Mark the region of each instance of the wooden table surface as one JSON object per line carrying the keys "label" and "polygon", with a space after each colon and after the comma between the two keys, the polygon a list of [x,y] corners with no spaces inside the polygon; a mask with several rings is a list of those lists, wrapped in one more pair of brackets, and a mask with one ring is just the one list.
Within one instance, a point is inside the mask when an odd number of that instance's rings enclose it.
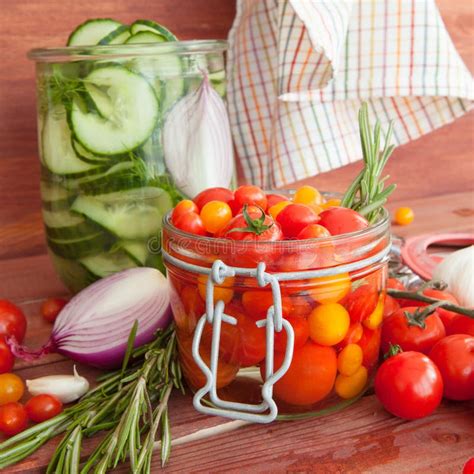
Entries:
{"label": "wooden table surface", "polygon": [[[170,26],[182,38],[225,38],[235,12],[235,2],[231,0],[133,0],[83,0],[79,2],[56,0],[0,0],[0,44],[5,45],[0,80],[0,298],[8,298],[22,306],[28,316],[29,326],[26,342],[35,348],[46,341],[51,329],[39,315],[40,302],[46,297],[66,294],[47,257],[41,221],[39,193],[39,168],[37,159],[34,102],[34,68],[25,58],[25,52],[33,46],[61,44],[67,31],[88,17],[115,17],[125,22],[138,18],[154,18]],[[171,420],[174,444],[171,460],[165,472],[240,472],[399,473],[457,473],[468,458],[474,456],[474,403],[443,403],[434,415],[419,421],[406,422],[387,415],[371,393],[348,409],[321,419],[276,423],[266,426],[241,424],[199,414],[192,408],[190,396],[176,394],[171,401]],[[434,231],[474,230],[474,178],[473,137],[474,114],[470,113],[454,123],[396,150],[388,169],[399,188],[391,207],[406,203],[415,209],[416,221],[406,228],[395,228],[393,232],[405,236]],[[471,0],[437,0],[443,18],[457,48],[470,70],[474,70],[474,11]],[[14,370],[25,379],[47,374],[72,372],[72,363],[56,355],[50,355],[32,365],[18,362]],[[308,180],[322,189],[343,190],[360,165],[355,164]],[[2,472],[43,472],[55,445],[54,441],[23,462]],[[80,373],[92,379],[97,373],[87,367],[79,367]],[[153,469],[158,471],[160,463],[156,458]],[[128,472],[123,466],[119,471]]]}
{"label": "wooden table surface", "polygon": [[[164,472],[246,472],[397,473],[457,473],[468,458],[474,455],[474,402],[459,403],[444,402],[434,415],[418,421],[407,422],[391,416],[383,410],[373,394],[369,394],[352,406],[338,413],[324,417],[295,422],[280,422],[265,426],[249,425],[200,414],[193,409],[190,396],[176,393],[172,398],[170,410],[174,444],[171,460]],[[51,326],[43,321],[38,311],[43,297],[66,294],[46,254],[0,261],[0,286],[3,296],[21,305],[28,317],[29,324],[26,342],[35,348],[47,340]],[[405,236],[440,230],[440,222],[443,230],[474,231],[474,206],[465,204],[473,198],[469,191],[411,200],[416,216],[414,223],[406,227],[394,227],[394,233]],[[50,355],[32,365],[17,361],[15,372],[25,379],[47,374],[71,373],[73,363],[58,355]],[[3,472],[43,472],[56,443],[52,442],[26,460]],[[79,365],[79,373],[91,379],[98,373],[94,370]],[[157,455],[153,466],[159,469],[159,459]],[[221,430],[217,433],[208,429],[217,426]],[[390,207],[394,209],[398,204],[395,200]],[[128,472],[124,466],[118,472]],[[94,444],[91,440],[87,446]]]}

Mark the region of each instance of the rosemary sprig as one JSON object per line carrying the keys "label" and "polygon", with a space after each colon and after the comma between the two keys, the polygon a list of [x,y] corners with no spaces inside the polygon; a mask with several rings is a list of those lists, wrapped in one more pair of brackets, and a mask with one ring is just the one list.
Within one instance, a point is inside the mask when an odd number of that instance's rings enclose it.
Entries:
{"label": "rosemary sprig", "polygon": [[368,105],[364,101],[359,112],[359,123],[361,143],[363,153],[364,167],[346,191],[341,202],[341,206],[353,209],[367,218],[369,222],[373,223],[377,218],[388,197],[395,190],[396,185],[392,184],[385,189],[385,182],[390,176],[381,177],[381,173],[395,147],[390,144],[393,131],[393,123],[390,122],[385,138],[384,148],[380,151],[381,135],[381,125],[379,120],[377,120],[373,131],[371,130],[368,113]]}
{"label": "rosemary sprig", "polygon": [[[49,440],[63,432],[63,437],[51,459],[47,469],[47,473],[59,473],[68,472],[85,474],[89,472],[103,473],[129,458],[133,473],[149,473],[156,434],[161,429],[162,451],[162,462],[165,463],[169,456],[171,434],[167,412],[168,400],[173,387],[184,391],[181,379],[181,370],[177,359],[176,338],[173,325],[166,330],[160,330],[153,342],[132,351],[134,336],[133,328],[128,345],[127,356],[132,362],[131,366],[102,376],[100,384],[85,395],[79,402],[56,417],[34,426],[0,444],[0,469],[16,463],[33,453]],[[108,431],[82,468],[80,464],[83,438],[92,436],[99,431]],[[153,409],[152,402],[158,405]]]}

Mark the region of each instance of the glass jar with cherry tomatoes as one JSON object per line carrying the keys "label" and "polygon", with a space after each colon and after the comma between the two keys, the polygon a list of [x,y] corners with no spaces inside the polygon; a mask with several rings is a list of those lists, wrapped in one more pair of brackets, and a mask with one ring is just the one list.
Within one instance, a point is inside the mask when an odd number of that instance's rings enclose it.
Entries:
{"label": "glass jar with cherry tomatoes", "polygon": [[[283,318],[290,323],[294,333],[293,354],[288,370],[273,386],[273,398],[277,405],[280,418],[287,419],[320,415],[345,407],[359,398],[367,387],[378,360],[387,270],[386,257],[390,243],[388,213],[384,211],[375,223],[358,231],[329,236],[319,229],[305,238],[296,236],[289,240],[271,240],[273,234],[268,233],[268,240],[217,238],[204,231],[192,234],[173,225],[171,215],[165,217],[163,231],[163,248],[172,294],[172,302],[181,365],[185,379],[194,391],[206,385],[206,378],[192,354],[193,340],[198,322],[206,312],[206,287],[210,268],[217,259],[230,267],[254,269],[263,261],[265,273],[278,278]],[[270,285],[261,287],[256,279],[237,272],[236,276],[227,277],[219,284],[214,284],[213,294],[214,304],[222,300],[224,314],[235,318],[236,324],[223,321],[221,325],[216,379],[217,395],[223,400],[257,405],[262,402],[262,388],[266,375],[266,329],[255,323],[265,319],[274,302]],[[203,327],[198,354],[206,365],[210,367],[213,326],[207,321]],[[283,364],[287,342],[286,331],[274,333],[273,371]],[[267,213],[258,221],[255,217],[252,226],[264,226],[274,213],[258,205]],[[272,205],[288,210],[289,205],[279,205],[286,197],[281,195]],[[331,196],[321,197],[321,206]],[[303,212],[301,219],[308,220]]]}

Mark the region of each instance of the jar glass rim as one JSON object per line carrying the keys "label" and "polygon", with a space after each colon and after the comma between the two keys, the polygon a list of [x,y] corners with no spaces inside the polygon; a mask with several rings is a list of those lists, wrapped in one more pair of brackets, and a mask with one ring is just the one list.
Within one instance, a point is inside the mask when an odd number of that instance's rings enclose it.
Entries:
{"label": "jar glass rim", "polygon": [[[390,222],[389,217],[389,212],[383,207],[381,215],[375,224],[361,230],[353,232],[327,237],[322,237],[300,240],[287,240],[283,241],[287,249],[291,251],[292,245],[297,248],[303,244],[308,245],[312,244],[325,245],[333,243],[349,243],[353,240],[370,237],[372,235],[376,236],[380,233],[388,230]],[[229,239],[203,236],[189,233],[181,230],[174,226],[171,222],[171,217],[172,211],[170,211],[163,217],[163,225],[166,230],[175,234],[182,238],[202,242],[206,242],[225,247],[226,245],[231,246],[239,245],[243,247],[247,246],[250,247],[255,245],[255,241],[250,240],[246,241],[241,241]],[[283,243],[282,241],[258,241],[259,248]]]}
{"label": "jar glass rim", "polygon": [[159,54],[188,55],[191,54],[225,52],[228,48],[228,42],[225,40],[188,40],[172,42],[133,44],[111,45],[76,46],[40,48],[31,49],[27,54],[28,58],[39,63],[48,62],[62,62],[120,58],[142,56],[153,56]]}

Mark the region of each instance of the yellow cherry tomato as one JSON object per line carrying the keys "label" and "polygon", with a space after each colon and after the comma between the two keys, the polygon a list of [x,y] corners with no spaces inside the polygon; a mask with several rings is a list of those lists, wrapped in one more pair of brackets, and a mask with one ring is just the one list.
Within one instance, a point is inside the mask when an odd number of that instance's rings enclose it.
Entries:
{"label": "yellow cherry tomato", "polygon": [[[234,294],[234,277],[227,277],[222,284],[218,286],[214,284],[214,303],[220,300],[224,301],[225,304],[229,303],[232,299]],[[199,275],[198,280],[198,287],[199,293],[201,297],[205,302],[206,299],[207,275]]]}
{"label": "yellow cherry tomato", "polygon": [[359,369],[362,364],[363,360],[363,353],[362,349],[358,344],[350,343],[339,353],[338,358],[338,370],[342,375],[349,376],[353,375]]}
{"label": "yellow cherry tomato", "polygon": [[24,390],[24,384],[21,378],[16,375],[12,373],[5,373],[0,375],[0,405],[12,402],[16,402],[23,396]]}
{"label": "yellow cherry tomato", "polygon": [[396,210],[394,219],[396,224],[401,225],[407,225],[411,223],[414,219],[414,214],[413,210],[409,207],[401,207]]}
{"label": "yellow cherry tomato", "polygon": [[286,206],[287,206],[292,203],[290,202],[292,201],[281,201],[269,208],[268,212],[272,217],[275,221],[277,216]]}
{"label": "yellow cherry tomato", "polygon": [[305,185],[297,189],[293,198],[294,203],[307,204],[307,205],[314,204],[319,205],[324,203],[324,199],[319,191],[315,188],[309,185]]}
{"label": "yellow cherry tomato", "polygon": [[343,340],[347,333],[350,325],[350,317],[346,309],[341,305],[337,303],[322,304],[314,309],[308,317],[309,331],[311,339],[318,344],[326,346],[331,346],[337,344]]}
{"label": "yellow cherry tomato", "polygon": [[232,211],[230,207],[227,203],[220,201],[210,201],[205,204],[201,210],[200,215],[204,226],[207,232],[216,233],[220,230],[231,220],[232,216]]}
{"label": "yellow cherry tomato", "polygon": [[318,278],[310,279],[311,288],[308,289],[308,293],[310,297],[319,303],[334,303],[339,301],[347,295],[351,288],[351,281],[349,273],[343,273],[338,275]]}
{"label": "yellow cherry tomato", "polygon": [[382,293],[379,297],[377,305],[373,312],[364,320],[362,322],[363,325],[369,329],[373,330],[379,327],[382,322],[383,318],[385,295]]}
{"label": "yellow cherry tomato", "polygon": [[321,206],[325,209],[327,209],[331,207],[339,207],[341,203],[341,200],[339,199],[333,198],[328,200]]}
{"label": "yellow cherry tomato", "polygon": [[335,382],[335,391],[341,398],[346,399],[350,399],[360,394],[364,389],[367,383],[368,377],[368,371],[364,366],[360,366],[358,370],[353,374],[349,376],[341,374],[338,375]]}

